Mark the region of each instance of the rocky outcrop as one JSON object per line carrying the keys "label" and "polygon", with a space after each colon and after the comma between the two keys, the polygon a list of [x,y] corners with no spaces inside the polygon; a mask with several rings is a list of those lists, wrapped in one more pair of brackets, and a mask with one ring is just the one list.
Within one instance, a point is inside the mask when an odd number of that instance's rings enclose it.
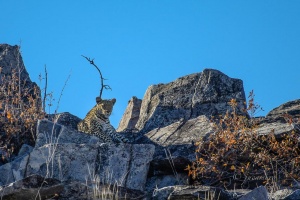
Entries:
{"label": "rocky outcrop", "polygon": [[[264,117],[260,119],[259,124],[257,131],[259,134],[264,135],[271,133],[274,133],[277,138],[281,138],[280,137],[285,134],[288,134],[294,131],[299,134],[300,134],[300,127],[299,129],[300,121],[300,99],[292,101],[283,104],[272,110]],[[287,113],[289,117],[286,116]]]}
{"label": "rocky outcrop", "polygon": [[6,187],[0,189],[0,196],[2,200],[21,199],[44,199],[77,200],[81,200],[100,199],[98,198],[107,199],[139,199],[145,195],[141,191],[128,189],[118,186],[114,186],[114,191],[110,192],[109,185],[101,185],[99,184],[96,188],[85,183],[77,181],[71,181],[63,182],[53,178],[47,178],[37,175],[33,175],[21,180],[13,183]]}
{"label": "rocky outcrop", "polygon": [[[139,119],[135,127],[140,131],[134,143],[144,144],[147,143],[156,145],[154,157],[150,164],[149,177],[146,185],[147,189],[151,191],[156,187],[164,187],[179,184],[185,184],[189,181],[185,170],[186,166],[195,160],[195,143],[204,137],[213,132],[213,125],[210,120],[211,117],[225,114],[227,110],[230,110],[228,103],[231,99],[236,99],[238,104],[238,111],[244,114],[245,102],[246,101],[242,81],[238,79],[233,79],[216,70],[210,69],[206,69],[201,73],[197,73],[182,77],[170,83],[150,86],[147,90],[142,101]],[[122,119],[127,118],[124,115]],[[173,185],[169,183],[173,181]]]}
{"label": "rocky outcrop", "polygon": [[139,118],[142,100],[134,96],[129,100],[128,105],[125,111],[117,129],[117,132],[123,132],[135,130],[135,126]]}
{"label": "rocky outcrop", "polygon": [[7,44],[0,44],[0,59],[1,75],[11,75],[12,73],[12,69],[19,70],[16,72],[21,72],[20,74],[21,80],[25,80],[26,81],[31,82],[30,79],[29,75],[24,65],[23,60],[20,53],[19,46],[15,45],[16,46],[12,46]]}
{"label": "rocky outcrop", "polygon": [[238,109],[241,113],[245,107],[245,95],[242,80],[231,78],[219,71],[211,69],[206,69],[201,73],[197,73],[182,77],[168,84],[163,84],[153,85],[148,88],[144,96],[141,107],[139,120],[136,125],[137,129],[145,133],[157,128],[164,127],[179,121],[186,121],[197,116],[204,115],[208,117],[215,116],[226,113],[226,111],[231,108],[227,103],[232,99],[236,99],[238,104]]}
{"label": "rocky outcrop", "polygon": [[[158,188],[179,184],[187,184],[189,178],[185,170],[186,166],[195,160],[195,142],[199,141],[203,137],[212,132],[213,126],[206,116],[199,116],[199,117],[191,119],[184,123],[182,122],[177,122],[165,127],[159,129],[157,128],[145,134],[141,139],[141,143],[154,143],[156,147],[154,157],[150,164],[149,175],[147,176],[152,177],[147,180],[147,187],[150,191],[151,188],[160,187]],[[170,183],[172,179],[172,185]]]}
{"label": "rocky outcrop", "polygon": [[233,200],[233,194],[219,188],[212,187],[206,186],[184,186],[179,185],[177,186],[166,187],[164,188],[155,190],[153,194],[153,200],[174,200],[191,199],[195,199],[223,200]]}
{"label": "rocky outcrop", "polygon": [[64,113],[52,114],[48,114],[46,117],[49,121],[56,122],[56,123],[73,129],[77,130],[77,125],[82,119],[68,112],[62,112]]}
{"label": "rocky outcrop", "polygon": [[287,102],[272,110],[267,114],[266,118],[276,120],[284,120],[284,119],[283,115],[286,114],[293,115],[291,116],[300,118],[300,99],[298,99],[296,100]]}
{"label": "rocky outcrop", "polygon": [[35,86],[37,86],[36,83],[32,82],[26,69],[21,55],[19,46],[15,45],[16,46],[12,46],[7,44],[0,44],[0,82],[2,85],[2,79],[5,75],[5,77],[12,76],[13,71],[14,69],[20,79],[23,87],[22,90],[29,89],[27,90],[32,91]]}
{"label": "rocky outcrop", "polygon": [[255,199],[266,200],[270,199],[268,197],[268,193],[267,189],[263,186],[261,186],[254,189],[254,190],[241,197],[239,200],[251,200]]}
{"label": "rocky outcrop", "polygon": [[[195,142],[214,134],[214,127],[211,116],[218,117],[230,109],[228,103],[232,98],[237,100],[239,113],[245,115],[245,97],[242,80],[231,78],[221,72],[211,69],[206,69],[202,72],[185,76],[170,83],[153,85],[148,88],[142,101],[134,97],[129,102],[117,131],[130,135],[134,144],[104,144],[96,137],[76,131],[80,119],[68,113],[47,116],[49,120],[40,120],[37,125],[37,139],[34,148],[24,144],[15,160],[0,167],[0,194],[2,199],[18,199],[22,198],[33,199],[37,197],[43,199],[114,199],[210,199],[226,200],[237,199],[267,199],[267,188],[261,187],[251,190],[240,190],[229,191],[220,188],[207,186],[191,186],[189,177],[187,175],[186,166],[195,160]],[[299,117],[300,100],[296,100],[278,107],[261,120],[257,130],[259,134],[268,134],[272,132],[279,136],[284,133],[290,133],[299,123],[287,124],[282,117],[285,112],[295,117]],[[24,66],[20,55],[16,53],[17,46],[0,45],[0,66],[3,67],[1,74],[9,74],[4,66]],[[273,199],[299,199],[299,192],[296,188],[286,191],[278,192],[273,195]],[[27,71],[23,69],[21,77],[30,80]]]}
{"label": "rocky outcrop", "polygon": [[53,178],[63,182],[70,182],[91,183],[116,185],[129,189],[142,191],[144,190],[150,162],[154,152],[154,146],[149,144],[127,144],[111,145],[100,143],[98,138],[46,120],[40,120],[37,129],[38,135],[35,148],[28,154],[26,154],[10,163],[0,166],[0,184],[4,186],[14,182],[22,180],[33,175],[38,175],[47,178]]}

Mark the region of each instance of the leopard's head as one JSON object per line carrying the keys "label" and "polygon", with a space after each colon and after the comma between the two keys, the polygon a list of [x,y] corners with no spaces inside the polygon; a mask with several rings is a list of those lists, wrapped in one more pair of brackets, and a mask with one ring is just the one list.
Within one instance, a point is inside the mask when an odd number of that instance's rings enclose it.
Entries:
{"label": "leopard's head", "polygon": [[104,115],[107,119],[111,114],[113,109],[114,103],[115,105],[116,100],[114,97],[113,99],[107,100],[102,100],[101,98],[101,100],[97,102],[96,109],[96,113],[95,113],[97,117],[101,117],[99,116]]}

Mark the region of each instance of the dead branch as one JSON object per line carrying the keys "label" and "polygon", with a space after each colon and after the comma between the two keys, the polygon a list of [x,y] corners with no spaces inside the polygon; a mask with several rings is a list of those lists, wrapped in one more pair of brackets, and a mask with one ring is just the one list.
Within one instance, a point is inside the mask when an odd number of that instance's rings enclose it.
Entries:
{"label": "dead branch", "polygon": [[100,92],[100,96],[99,96],[101,100],[103,89],[108,89],[112,90],[110,86],[108,85],[104,85],[104,80],[108,80],[104,78],[103,78],[102,74],[98,66],[94,63],[94,59],[90,59],[90,58],[83,55],[81,56],[87,59],[86,60],[90,62],[90,64],[94,66],[98,71],[100,75],[101,87]]}

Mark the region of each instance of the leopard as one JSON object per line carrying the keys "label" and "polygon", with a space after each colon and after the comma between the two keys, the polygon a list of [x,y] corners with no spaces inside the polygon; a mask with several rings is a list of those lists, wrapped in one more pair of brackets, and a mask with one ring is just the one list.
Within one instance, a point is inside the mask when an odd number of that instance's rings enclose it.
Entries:
{"label": "leopard", "polygon": [[129,140],[123,136],[116,132],[115,128],[110,124],[110,122],[109,118],[112,112],[114,104],[116,103],[116,99],[115,98],[107,100],[101,99],[100,99],[94,107],[89,111],[84,119],[78,123],[77,127],[80,132],[85,132],[83,133],[91,134],[97,137],[101,140],[106,143],[129,143]]}

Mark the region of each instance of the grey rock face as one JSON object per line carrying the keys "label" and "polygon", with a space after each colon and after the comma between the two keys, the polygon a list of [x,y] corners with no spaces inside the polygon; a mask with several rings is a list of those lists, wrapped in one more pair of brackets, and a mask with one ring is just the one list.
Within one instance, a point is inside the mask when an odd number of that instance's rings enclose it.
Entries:
{"label": "grey rock face", "polygon": [[112,184],[118,183],[118,185],[131,189],[143,190],[145,186],[150,161],[154,152],[154,147],[150,145],[121,145],[117,146],[104,144],[92,145],[65,143],[66,144],[51,144],[35,149],[30,155],[26,171],[26,176],[33,174],[38,174],[44,176],[48,175],[61,181],[65,181],[74,180],[83,182],[87,181],[94,181],[97,179],[103,183]]}
{"label": "grey rock face", "polygon": [[142,100],[137,98],[138,97],[132,97],[129,101],[126,109],[121,120],[117,129],[117,132],[122,132],[128,130],[134,130],[135,128],[135,126],[139,118]]}
{"label": "grey rock face", "polygon": [[149,175],[147,176],[152,177],[147,180],[148,189],[151,189],[151,184],[153,190],[156,186],[153,182],[154,178],[155,179],[160,182],[155,184],[162,186],[162,187],[167,186],[160,180],[166,180],[170,176],[175,176],[176,183],[186,184],[188,179],[187,173],[184,169],[186,168],[188,164],[195,160],[195,147],[194,143],[198,141],[202,138],[208,134],[212,132],[213,127],[211,123],[206,116],[199,116],[199,117],[191,119],[185,122],[176,122],[168,126],[159,129],[157,128],[145,134],[138,142],[145,143],[152,143],[156,145],[156,150],[153,159],[150,164]]}
{"label": "grey rock face", "polygon": [[245,97],[242,80],[237,79],[233,79],[216,70],[206,69],[201,73],[197,73],[182,77],[168,84],[163,84],[153,85],[148,88],[144,96],[141,107],[140,116],[136,126],[137,129],[144,132],[148,132],[156,128],[164,127],[178,121],[191,119],[201,115],[205,115],[208,117],[226,113],[229,108],[228,102],[232,99],[237,99],[239,111],[242,111],[245,107]]}
{"label": "grey rock face", "polygon": [[300,198],[300,190],[299,189],[294,191],[293,192],[284,198],[284,200],[299,200]]}
{"label": "grey rock face", "polygon": [[154,153],[155,147],[149,144],[130,144],[118,145],[99,143],[98,138],[77,131],[58,124],[53,123],[47,120],[39,120],[37,130],[38,134],[36,146],[30,154],[0,167],[0,181],[2,185],[6,185],[12,182],[20,180],[32,175],[39,175],[48,178],[54,178],[60,181],[77,181],[85,183],[87,181],[93,182],[97,181],[108,184],[117,184],[130,189],[143,190],[145,186],[149,165]]}
{"label": "grey rock face", "polygon": [[279,190],[273,193],[272,195],[272,199],[277,200],[281,200],[285,199],[285,198],[293,193],[293,190],[291,189],[281,189],[283,190]]}
{"label": "grey rock face", "polygon": [[77,130],[77,125],[82,119],[68,112],[64,112],[62,113],[46,115],[47,119],[53,122],[55,122],[59,124],[67,127],[70,128]]}
{"label": "grey rock face", "polygon": [[174,145],[193,144],[192,143],[197,141],[213,130],[213,125],[210,121],[206,116],[202,115],[192,119],[185,121],[182,120],[161,128],[156,128],[146,133],[144,136],[150,140],[161,146],[165,147],[169,146]]}
{"label": "grey rock face", "polygon": [[99,142],[99,138],[92,136],[91,135],[79,132],[73,129],[68,128],[57,123],[52,122],[47,120],[40,120],[38,121],[37,130],[37,138],[35,146],[35,148],[41,147],[47,144],[55,144],[59,143],[60,144],[67,143],[82,144],[93,145],[98,143]]}
{"label": "grey rock face", "polygon": [[90,145],[79,145],[71,143],[67,144],[49,144],[39,148],[34,149],[29,158],[28,163],[26,167],[26,172],[25,177],[36,174],[49,178],[55,178],[61,181],[74,180],[85,182],[84,181],[93,179],[90,175],[93,170],[89,171],[89,169],[95,169],[95,164],[98,153],[97,147]]}
{"label": "grey rock face", "polygon": [[20,180],[6,187],[2,188],[0,188],[0,195],[1,199],[5,200],[12,199],[44,199],[48,199],[62,192],[64,188],[63,184],[59,181],[54,179],[49,178],[45,178],[38,175],[34,175],[26,178],[22,180]]}
{"label": "grey rock face", "polygon": [[25,68],[21,55],[19,51],[19,47],[17,45],[13,46],[6,44],[0,44],[0,67],[2,67],[1,74],[2,75],[11,75],[12,73],[12,69],[18,69],[19,66],[21,73],[21,79],[24,80],[30,81],[29,75],[26,69]]}
{"label": "grey rock face", "polygon": [[192,199],[200,199],[221,200],[229,200],[233,199],[231,194],[227,192],[224,190],[218,188],[206,186],[170,186],[172,187],[168,187],[160,189],[159,189],[154,192],[153,199],[167,200],[173,200]]}
{"label": "grey rock face", "polygon": [[268,197],[268,193],[265,187],[263,186],[259,186],[261,187],[256,188],[239,199],[240,200],[250,200],[257,199],[262,200],[266,200],[270,199]]}
{"label": "grey rock face", "polygon": [[20,71],[20,78],[22,82],[24,88],[21,89],[33,89],[34,86],[38,87],[37,86],[34,82],[32,82],[27,71],[23,62],[23,60],[19,50],[19,46],[15,45],[16,46],[12,46],[7,44],[0,44],[0,68],[1,66],[0,75],[0,83],[2,83],[2,77],[5,76],[10,76],[12,75],[12,71],[15,70],[19,74]]}
{"label": "grey rock face", "polygon": [[145,195],[140,191],[123,188],[118,186],[114,186],[98,184],[97,187],[89,182],[84,183],[77,181],[62,182],[56,179],[50,178],[45,178],[41,176],[37,175],[33,175],[23,179],[15,182],[6,187],[0,189],[0,198],[4,200],[9,200],[14,199],[18,200],[29,199],[36,199],[77,200],[104,199],[140,199],[138,198]]}
{"label": "grey rock face", "polygon": [[152,199],[155,200],[167,200],[170,194],[175,190],[175,186],[167,186],[169,187],[165,187],[157,189],[153,192],[153,194]]}
{"label": "grey rock face", "polygon": [[[206,69],[201,73],[192,74],[178,79],[168,84],[163,84],[153,85],[148,88],[142,101],[139,119],[135,127],[140,131],[140,137],[136,139],[136,143],[147,143],[156,145],[154,157],[150,165],[149,177],[147,183],[147,189],[151,190],[154,180],[166,180],[173,175],[178,183],[187,182],[188,177],[184,175],[186,166],[195,160],[195,143],[213,131],[213,126],[210,121],[210,117],[225,114],[227,110],[230,110],[228,103],[231,99],[236,99],[238,104],[238,112],[242,113],[245,106],[244,102],[246,101],[242,81],[238,79],[233,79],[216,70]],[[184,177],[179,182],[177,176]],[[163,182],[160,186],[166,186]]]}
{"label": "grey rock face", "polygon": [[[118,146],[114,145],[108,146],[107,144],[103,144],[103,146],[100,146],[99,170],[99,174],[100,180],[104,180],[112,184],[117,182],[119,186],[122,186],[130,189],[134,189],[144,191],[145,187],[150,161],[151,161],[154,153],[154,146],[145,144],[135,145],[123,144]],[[107,177],[111,177],[111,180],[107,180]]]}
{"label": "grey rock face", "polygon": [[33,149],[33,147],[29,145],[25,144],[24,143],[18,153],[18,157],[21,157],[26,155],[30,153]]}
{"label": "grey rock face", "polygon": [[287,113],[288,114],[292,115],[294,117],[300,117],[300,99],[297,100],[291,101],[290,101],[281,105],[278,107],[272,110],[268,113],[266,117],[268,118],[282,119],[283,117],[282,115]]}
{"label": "grey rock face", "polygon": [[[295,100],[283,104],[274,109],[268,113],[266,117],[261,120],[259,125],[257,131],[259,134],[263,135],[271,133],[274,133],[276,137],[280,138],[283,134],[288,134],[295,130],[296,133],[300,133],[300,100]],[[286,114],[290,115],[293,119],[293,123],[289,124],[288,119],[285,119],[284,114]]]}
{"label": "grey rock face", "polygon": [[261,135],[266,135],[272,133],[274,133],[276,137],[280,137],[282,135],[287,133],[291,133],[294,129],[295,128],[291,125],[287,123],[278,122],[277,120],[277,122],[267,123],[263,123],[259,125],[257,129],[257,133]]}

